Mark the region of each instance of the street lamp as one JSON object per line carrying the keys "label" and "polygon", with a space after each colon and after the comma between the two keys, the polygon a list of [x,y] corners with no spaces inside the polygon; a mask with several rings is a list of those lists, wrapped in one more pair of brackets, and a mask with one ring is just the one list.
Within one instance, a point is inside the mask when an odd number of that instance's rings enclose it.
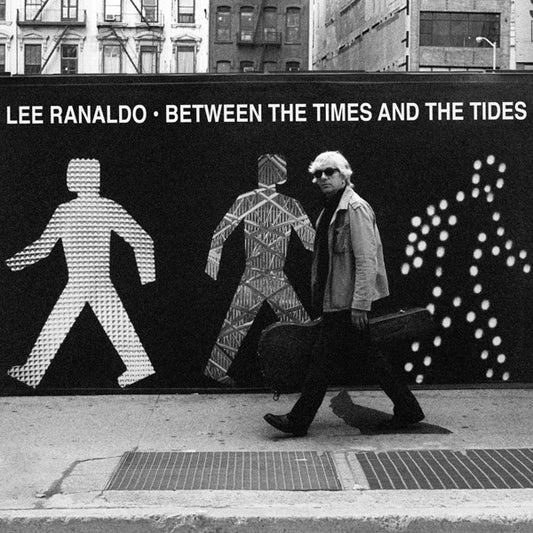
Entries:
{"label": "street lamp", "polygon": [[496,51],[497,43],[490,40],[485,37],[481,36],[476,37],[476,43],[481,43],[482,41],[486,41],[493,49],[493,64],[492,68],[494,72],[496,69]]}

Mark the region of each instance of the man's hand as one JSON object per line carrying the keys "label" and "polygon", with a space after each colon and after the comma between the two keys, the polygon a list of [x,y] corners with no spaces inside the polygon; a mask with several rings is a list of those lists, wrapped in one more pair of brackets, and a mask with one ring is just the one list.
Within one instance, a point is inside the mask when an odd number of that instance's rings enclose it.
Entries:
{"label": "man's hand", "polygon": [[351,309],[351,319],[352,323],[357,330],[361,331],[365,329],[368,323],[367,311],[360,310],[356,309]]}

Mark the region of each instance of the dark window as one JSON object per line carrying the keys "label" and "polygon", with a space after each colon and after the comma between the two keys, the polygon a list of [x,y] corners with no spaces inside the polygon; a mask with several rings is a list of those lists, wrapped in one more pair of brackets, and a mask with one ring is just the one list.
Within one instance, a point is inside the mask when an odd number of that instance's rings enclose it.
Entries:
{"label": "dark window", "polygon": [[42,58],[41,45],[39,44],[25,44],[24,59],[25,63],[24,74],[39,74],[41,67],[41,56]]}
{"label": "dark window", "polygon": [[1,21],[5,21],[6,19],[6,0],[0,0],[0,19]]}
{"label": "dark window", "polygon": [[263,37],[264,41],[269,42],[277,42],[277,12],[276,8],[270,7],[264,8],[263,27]]}
{"label": "dark window", "polygon": [[294,61],[288,61],[286,64],[286,71],[289,72],[299,72],[300,70],[300,62]]}
{"label": "dark window", "polygon": [[4,44],[0,44],[0,72],[2,72],[2,73],[6,71],[6,45]]}
{"label": "dark window", "polygon": [[231,65],[230,61],[218,61],[216,65],[216,72],[230,72],[231,70]]}
{"label": "dark window", "polygon": [[231,41],[231,30],[230,7],[218,7],[216,15],[216,41]]}
{"label": "dark window", "polygon": [[103,73],[121,73],[122,69],[122,50],[120,44],[107,44],[103,46]]}
{"label": "dark window", "polygon": [[142,0],[142,13],[145,20],[149,22],[158,22],[158,0]]}
{"label": "dark window", "polygon": [[176,49],[177,71],[179,73],[191,73],[195,72],[195,45],[178,45]]}
{"label": "dark window", "polygon": [[277,63],[274,61],[265,61],[263,64],[263,72],[275,72],[277,69]]}
{"label": "dark window", "polygon": [[77,20],[78,14],[78,0],[62,0],[62,20]]}
{"label": "dark window", "polygon": [[421,11],[420,16],[420,46],[429,46],[468,47],[491,47],[484,39],[477,43],[476,37],[484,37],[498,46],[500,45],[500,14],[496,13],[439,12]]}
{"label": "dark window", "polygon": [[177,0],[177,23],[194,23],[195,19],[194,15],[195,9],[195,0]]}
{"label": "dark window", "polygon": [[300,42],[300,35],[301,13],[300,8],[288,8],[286,14],[286,41],[290,43],[295,43]]}
{"label": "dark window", "polygon": [[61,45],[61,74],[77,74],[78,68],[78,47],[75,45]]}
{"label": "dark window", "polygon": [[254,70],[254,65],[253,61],[241,61],[240,66],[240,71],[243,72],[253,72]]}
{"label": "dark window", "polygon": [[242,7],[240,13],[240,33],[239,37],[240,41],[249,42],[253,42],[254,30],[254,15],[252,7]]}
{"label": "dark window", "polygon": [[140,46],[140,72],[143,74],[152,74],[158,72],[158,50],[156,46]]}

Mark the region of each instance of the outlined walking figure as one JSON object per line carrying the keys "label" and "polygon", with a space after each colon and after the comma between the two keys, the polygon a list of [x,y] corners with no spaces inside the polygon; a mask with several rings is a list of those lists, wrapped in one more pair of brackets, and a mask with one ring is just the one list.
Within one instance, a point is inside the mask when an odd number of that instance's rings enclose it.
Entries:
{"label": "outlined walking figure", "polygon": [[91,308],[125,365],[127,370],[118,378],[119,385],[123,387],[153,374],[154,370],[125,309],[110,279],[110,249],[111,231],[115,232],[133,247],[142,285],[155,281],[154,245],[152,239],[127,212],[123,207],[111,200],[100,196],[100,162],[94,159],[74,159],[69,162],[67,173],[67,188],[78,195],[76,199],[58,206],[41,237],[5,262],[12,271],[21,270],[48,256],[58,241],[62,240],[68,271],[67,284],[44,325],[26,363],[21,366],[14,366],[8,371],[9,375],[33,387],[38,385],[67,335],[86,304]]}
{"label": "outlined walking figure", "polygon": [[239,196],[219,224],[214,233],[205,272],[213,278],[217,279],[222,248],[226,239],[239,224],[244,220],[246,267],[229,309],[205,370],[206,375],[222,383],[231,383],[227,371],[262,305],[266,301],[282,321],[308,322],[309,317],[283,270],[292,228],[296,231],[306,249],[312,250],[315,230],[298,200],[276,192],[276,183],[282,182],[286,176],[286,163],[280,156],[266,154],[259,157],[258,188]]}

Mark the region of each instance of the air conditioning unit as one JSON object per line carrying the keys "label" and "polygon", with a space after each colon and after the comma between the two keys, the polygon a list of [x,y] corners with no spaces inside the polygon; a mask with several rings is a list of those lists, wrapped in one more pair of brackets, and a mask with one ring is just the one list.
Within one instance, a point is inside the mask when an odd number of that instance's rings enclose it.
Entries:
{"label": "air conditioning unit", "polygon": [[105,17],[105,21],[110,22],[117,21],[120,19],[120,15],[112,14],[106,14]]}

